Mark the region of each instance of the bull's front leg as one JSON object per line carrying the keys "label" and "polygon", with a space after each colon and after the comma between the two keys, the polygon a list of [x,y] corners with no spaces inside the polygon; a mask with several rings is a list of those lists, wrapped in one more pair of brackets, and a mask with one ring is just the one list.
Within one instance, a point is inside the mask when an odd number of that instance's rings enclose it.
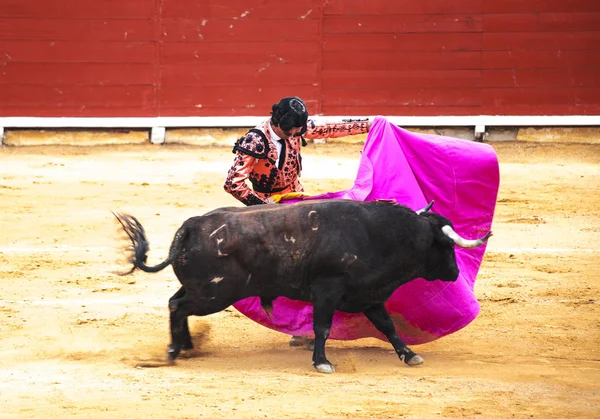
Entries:
{"label": "bull's front leg", "polygon": [[393,346],[397,354],[402,361],[411,366],[422,364],[424,362],[422,358],[411,350],[406,345],[399,337],[392,320],[383,303],[375,305],[364,311],[364,314],[379,331],[384,334]]}

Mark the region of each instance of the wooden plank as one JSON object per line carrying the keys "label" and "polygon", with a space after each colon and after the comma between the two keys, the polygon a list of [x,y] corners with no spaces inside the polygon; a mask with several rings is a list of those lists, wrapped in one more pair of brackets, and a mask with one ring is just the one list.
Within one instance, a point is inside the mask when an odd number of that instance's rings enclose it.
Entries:
{"label": "wooden plank", "polygon": [[551,13],[491,14],[482,15],[483,22],[482,25],[483,29],[486,33],[497,32],[545,32],[568,31],[600,31],[600,13]]}
{"label": "wooden plank", "polygon": [[319,61],[321,52],[318,42],[231,42],[226,44],[226,48],[222,42],[170,43],[160,43],[160,59],[162,63],[177,64],[212,64],[216,63],[228,65],[239,63],[249,64],[264,63],[313,63]]}
{"label": "wooden plank", "polygon": [[481,61],[481,52],[476,51],[462,52],[410,52],[394,53],[375,51],[376,52],[365,51],[358,54],[353,50],[341,52],[327,52],[323,58],[323,71],[345,70],[349,68],[359,71],[374,71],[383,69],[396,71],[405,70],[446,70],[475,69],[479,68]]}
{"label": "wooden plank", "polygon": [[406,0],[371,0],[367,1],[347,0],[328,0],[325,4],[324,15],[366,15],[407,14],[444,14],[467,13],[481,13],[483,0],[462,0],[458,1],[436,0],[422,0],[418,1]]}
{"label": "wooden plank", "polygon": [[482,50],[481,34],[477,33],[456,33],[422,34],[390,33],[386,34],[323,34],[324,52],[341,51],[384,51],[393,52],[416,51],[478,51]]}
{"label": "wooden plank", "polygon": [[[258,107],[240,105],[222,106],[208,106],[200,108],[192,106],[181,106],[173,107],[165,106],[161,108],[160,116],[167,117],[172,116],[176,117],[183,116],[202,116],[206,117],[219,116],[229,117],[248,116],[256,117],[257,116],[264,116],[264,120],[268,119],[271,106],[281,98],[279,97],[271,103]],[[310,109],[317,109],[318,103],[316,100],[304,100],[306,104],[310,114],[316,113]]]}
{"label": "wooden plank", "polygon": [[331,88],[342,88],[378,86],[386,85],[395,88],[436,87],[443,88],[476,87],[481,85],[481,70],[404,70],[400,71],[386,70],[361,71],[347,70],[324,71],[322,75],[323,83],[323,87],[326,91]]}
{"label": "wooden plank", "polygon": [[162,0],[161,5],[162,16],[165,18],[210,19],[241,19],[272,18],[277,19],[281,18],[320,19],[322,6],[322,0],[299,0],[291,2],[268,2],[260,0],[238,0],[218,1],[210,0],[196,1]]}
{"label": "wooden plank", "polygon": [[508,106],[531,106],[538,105],[542,106],[553,105],[563,105],[567,106],[580,105],[592,105],[600,103],[600,87],[559,87],[555,86],[551,89],[544,87],[535,87],[487,88],[482,90],[481,98],[483,107]]}
{"label": "wooden plank", "polygon": [[154,22],[150,19],[98,19],[94,18],[68,19],[24,18],[0,18],[0,31],[3,40],[45,40],[58,41],[62,40],[85,41],[154,41]]}
{"label": "wooden plank", "polygon": [[575,87],[571,88],[575,96],[575,104],[579,106],[595,106],[600,105],[600,87],[596,86],[592,87]]}
{"label": "wooden plank", "polygon": [[504,0],[500,1],[492,1],[482,2],[482,13],[554,13],[587,12],[596,13],[600,11],[600,6],[597,0],[530,0],[526,1],[520,0]]}
{"label": "wooden plank", "polygon": [[48,19],[55,18],[153,18],[157,11],[157,2],[154,0],[137,0],[133,1],[113,0],[96,0],[92,1],[76,0],[2,0],[0,3],[0,17],[36,17]]}
{"label": "wooden plank", "polygon": [[49,86],[2,84],[0,88],[0,93],[3,107],[39,108],[54,107],[106,107],[119,108],[135,106],[145,108],[152,106],[154,102],[154,86]]}
{"label": "wooden plank", "polygon": [[115,85],[154,85],[154,63],[130,63],[126,65],[119,63],[21,63],[9,62],[2,69],[0,73],[0,84],[60,86],[93,85],[100,85],[104,86]]}
{"label": "wooden plank", "polygon": [[242,65],[233,63],[228,65],[218,64],[188,65],[162,65],[160,73],[160,86],[229,86],[282,85],[304,85],[311,82],[318,83],[318,76],[320,68],[317,63],[290,64],[282,62],[249,64],[244,61]]}
{"label": "wooden plank", "polygon": [[327,34],[340,33],[358,33],[362,34],[385,33],[438,33],[461,32],[481,32],[483,23],[483,16],[475,14],[457,14],[433,15],[429,14],[413,15],[398,14],[396,15],[387,14],[383,15],[328,15],[323,18],[323,33]]}
{"label": "wooden plank", "polygon": [[522,32],[500,33],[482,33],[483,50],[590,50],[600,50],[600,29],[599,31],[559,32]]}
{"label": "wooden plank", "polygon": [[33,108],[35,107],[21,107],[4,104],[0,102],[0,115],[5,116],[49,117],[153,117],[157,115],[155,108],[151,106],[137,106],[116,108],[110,107],[81,106],[45,107]]}
{"label": "wooden plank", "polygon": [[112,42],[78,41],[0,41],[0,50],[4,54],[0,55],[0,59],[9,62],[36,62],[40,63],[51,62],[87,62],[91,63],[98,62],[128,63],[143,62],[153,62],[156,56],[155,43],[149,42]]}
{"label": "wooden plank", "polygon": [[280,42],[287,41],[307,41],[320,39],[320,22],[316,20],[298,19],[262,19],[244,20],[224,19],[205,21],[182,19],[163,19],[161,23],[161,40],[168,42],[228,42],[239,41],[243,42],[264,41]]}
{"label": "wooden plank", "polygon": [[495,70],[486,70],[482,71],[482,84],[487,87],[539,87],[544,86],[552,89],[557,87],[572,86],[587,86],[596,87],[600,86],[600,71],[597,69],[529,69]]}
{"label": "wooden plank", "polygon": [[399,88],[388,86],[374,86],[370,88],[341,89],[333,88],[323,90],[323,102],[329,106],[400,106],[468,106],[480,106],[480,88]]}
{"label": "wooden plank", "polygon": [[531,116],[541,115],[600,115],[600,104],[584,105],[561,104],[557,105],[538,104],[532,105],[521,105],[509,104],[511,105],[489,106],[483,107],[481,114],[488,115],[533,115]]}
{"label": "wooden plank", "polygon": [[519,51],[482,51],[482,69],[489,69],[535,68],[593,68],[600,69],[600,54],[595,54],[585,50],[558,51],[554,50],[530,51],[521,50]]}
{"label": "wooden plank", "polygon": [[[307,41],[291,42],[285,41],[281,42],[277,41],[241,42],[210,42],[203,41],[193,42],[167,42],[161,43],[160,53],[165,54],[172,54],[173,56],[181,54],[211,55],[216,54],[229,54],[240,55],[240,54],[278,56],[285,54],[290,57],[294,56],[298,57],[297,61],[301,61],[301,57],[315,53],[315,49],[320,49],[319,44],[316,40]],[[313,61],[312,57],[307,61]]]}
{"label": "wooden plank", "polygon": [[[259,117],[263,116],[266,120],[269,116],[273,104],[277,103],[281,98],[287,95],[294,95],[288,92],[278,95],[272,96],[272,99],[262,100],[260,106],[253,102],[238,101],[238,103],[232,104],[211,104],[200,107],[193,105],[180,105],[172,106],[166,105],[161,107],[160,116],[248,116]],[[317,114],[317,110],[320,105],[318,100],[305,96],[301,96],[307,107],[309,115]]]}
{"label": "wooden plank", "polygon": [[480,106],[470,106],[466,107],[454,106],[396,106],[349,106],[337,105],[333,106],[325,103],[323,105],[323,113],[327,115],[338,115],[361,116],[379,115],[388,116],[459,116],[478,115],[482,114],[482,110]]}
{"label": "wooden plank", "polygon": [[163,86],[160,92],[159,102],[161,108],[188,108],[235,107],[242,107],[248,109],[250,113],[244,115],[256,115],[267,114],[271,109],[272,104],[277,102],[283,97],[296,95],[307,101],[314,101],[319,98],[320,88],[309,84],[299,85],[267,85],[237,86],[225,89],[220,86]]}

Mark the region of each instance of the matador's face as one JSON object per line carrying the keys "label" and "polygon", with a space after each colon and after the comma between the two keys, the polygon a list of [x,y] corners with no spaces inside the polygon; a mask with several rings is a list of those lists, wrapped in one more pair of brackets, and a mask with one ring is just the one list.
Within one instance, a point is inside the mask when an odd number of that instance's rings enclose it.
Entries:
{"label": "matador's face", "polygon": [[287,139],[295,136],[300,135],[301,131],[302,131],[302,127],[295,127],[289,130],[285,131],[283,130],[278,126],[273,125],[273,130],[279,137],[283,139]]}

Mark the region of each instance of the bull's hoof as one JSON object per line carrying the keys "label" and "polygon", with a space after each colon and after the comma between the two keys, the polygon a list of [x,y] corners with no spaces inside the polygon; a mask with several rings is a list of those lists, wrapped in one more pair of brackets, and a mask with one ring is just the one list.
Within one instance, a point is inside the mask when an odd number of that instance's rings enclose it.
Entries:
{"label": "bull's hoof", "polygon": [[177,357],[179,354],[181,350],[181,347],[173,345],[169,345],[167,352],[167,359],[170,361],[174,361]]}
{"label": "bull's hoof", "polygon": [[410,366],[414,366],[423,364],[424,362],[424,361],[420,356],[415,354],[414,356],[410,358],[405,360],[405,363]]}
{"label": "bull's hoof", "polygon": [[323,364],[314,365],[315,369],[319,372],[329,374],[336,372],[334,366],[330,363],[321,363]]}

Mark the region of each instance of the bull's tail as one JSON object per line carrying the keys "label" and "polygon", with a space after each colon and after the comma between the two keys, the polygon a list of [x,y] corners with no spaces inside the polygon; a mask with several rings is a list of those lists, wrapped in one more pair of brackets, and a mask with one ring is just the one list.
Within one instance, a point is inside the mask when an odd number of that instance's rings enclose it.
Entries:
{"label": "bull's tail", "polygon": [[129,260],[133,266],[128,272],[120,273],[123,275],[127,275],[132,273],[137,268],[145,272],[154,273],[160,271],[172,263],[172,255],[170,254],[168,258],[156,266],[150,266],[146,265],[147,257],[147,253],[149,249],[149,244],[143,227],[135,217],[127,214],[120,213],[116,214],[113,212],[114,215],[131,241],[131,246],[128,248],[132,251]]}

